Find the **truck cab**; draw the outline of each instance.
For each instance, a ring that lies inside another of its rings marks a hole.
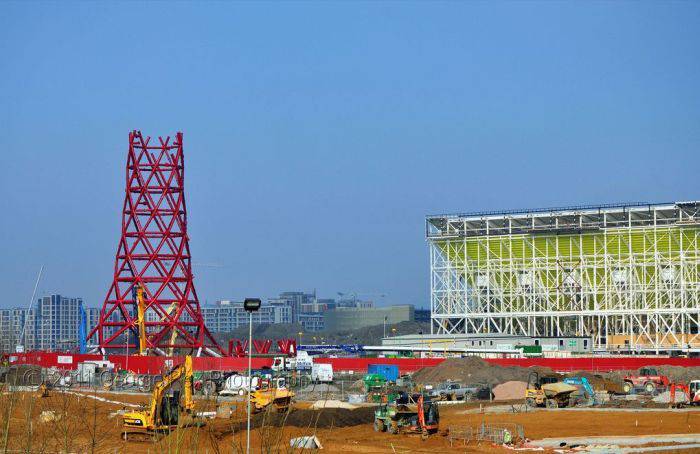
[[[545,406],[547,402],[547,398],[543,389],[542,388],[543,385],[556,383],[559,381],[559,377],[554,375],[541,375],[537,372],[531,372],[528,377],[528,384],[525,393],[526,404],[530,407],[538,407]]]

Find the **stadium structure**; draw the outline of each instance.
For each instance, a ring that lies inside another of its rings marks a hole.
[[[624,204],[427,216],[426,235],[430,247],[431,333],[444,335],[495,334],[538,337],[589,336],[595,350],[638,353],[700,352],[700,201],[659,204]]]

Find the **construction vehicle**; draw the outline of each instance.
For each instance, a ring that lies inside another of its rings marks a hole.
[[[700,405],[700,380],[693,380],[688,384],[676,383],[672,383],[669,385],[670,397],[669,403],[671,408],[681,408],[687,405]],[[680,392],[681,396],[679,397],[676,395]]]
[[[571,398],[571,394],[579,389],[575,386],[558,381],[560,377],[553,375],[546,375],[540,376],[538,372],[531,372],[528,377],[528,384],[525,394],[526,405],[530,407],[542,407],[553,408],[566,407],[575,404]]]
[[[648,394],[653,394],[669,387],[670,381],[668,377],[660,374],[656,368],[650,367],[644,367],[639,370],[639,374],[635,375],[628,375],[623,378],[624,382],[623,388],[626,394],[634,391],[642,391]]]
[[[416,433],[421,435],[421,439],[424,440],[428,438],[430,434],[436,433],[439,429],[439,412],[437,404],[429,399],[426,399],[423,394],[418,394],[410,395],[406,393],[401,393],[401,396],[392,403],[387,402],[379,405],[375,411],[374,430],[380,432],[387,432],[392,434],[407,433]]]
[[[367,397],[367,402],[374,402],[378,403],[382,401],[386,385],[386,378],[379,374],[366,374],[363,379],[363,381]]]
[[[576,376],[578,377],[571,377],[563,379],[563,383],[575,386],[579,388],[583,391],[583,395],[584,401],[582,401],[579,398],[575,404],[594,405],[597,403],[596,395],[594,390],[589,381],[586,377]]]
[[[42,382],[39,386],[37,390],[37,396],[42,398],[46,398],[50,395],[49,391],[49,387],[46,382]]]
[[[482,386],[478,385],[463,385],[457,382],[447,381],[442,383],[441,383],[430,391],[430,397],[434,400],[445,400],[449,401],[462,400],[468,400],[473,396],[477,395]]]
[[[700,404],[700,380],[693,380],[688,383],[689,390],[689,398],[690,396],[692,402],[695,403]]]
[[[122,435],[125,440],[147,440],[156,437],[160,434],[177,428],[200,423],[195,416],[193,394],[193,371],[192,358],[188,355],[183,363],[175,367],[154,386],[149,404],[144,409],[123,414],[123,426]],[[185,379],[180,390],[174,389],[181,379]]]
[[[258,389],[252,392],[250,396],[252,408],[253,412],[260,412],[264,410],[269,406],[273,406],[278,412],[285,412],[290,408],[292,400],[296,394],[287,388],[283,379],[277,379],[274,383],[269,380],[261,380],[261,384]]]
[[[311,379],[312,383],[332,383],[334,377],[332,364],[325,364],[313,363],[311,370]]]

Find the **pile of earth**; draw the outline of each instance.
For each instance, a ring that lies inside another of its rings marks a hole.
[[[668,377],[672,383],[687,383],[692,380],[700,379],[700,367],[690,367],[662,365],[658,366],[649,366],[657,369],[659,373]],[[613,381],[622,385],[624,377],[630,375],[640,375],[641,368],[637,370],[618,370],[597,374],[593,374],[589,372],[573,372],[567,376],[577,375],[581,376],[585,376],[591,380],[592,376],[594,381],[597,377],[601,377],[606,380]]]
[[[521,399],[525,396],[527,385],[527,383],[522,381],[509,381],[498,385],[493,388],[493,400],[499,401]]]
[[[671,366],[663,365],[665,366],[656,366],[656,369],[663,375],[668,376],[671,382],[683,383],[687,383],[692,380],[700,379],[700,367],[693,367]],[[639,373],[639,371],[634,371],[635,373]]]
[[[375,407],[360,407],[355,409],[335,408],[326,408],[322,410],[292,409],[286,413],[280,413],[272,411],[253,415],[251,422],[252,428],[269,427],[281,427],[320,428],[348,427],[373,423]],[[212,423],[212,433],[219,438],[230,433],[246,430],[246,421],[244,420],[236,424],[216,424],[214,419]]]
[[[473,356],[462,358],[449,358],[436,366],[423,368],[413,373],[413,380],[419,384],[430,384],[434,385],[449,380],[455,381],[465,384],[485,384],[493,386],[510,381],[516,381],[527,382],[530,372],[537,372],[541,375],[550,375],[554,373],[550,368],[536,366],[527,368],[515,366],[502,366],[490,363],[481,358]]]

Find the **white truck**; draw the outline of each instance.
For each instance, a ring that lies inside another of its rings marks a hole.
[[[250,377],[236,374],[230,376],[225,380],[223,388],[219,393],[221,395],[244,395],[245,393],[258,388],[260,384],[260,377],[256,376],[252,376],[252,384]]]
[[[273,358],[273,362],[271,369],[276,372],[289,371],[298,370],[296,371],[311,370],[313,363],[313,358],[305,351],[298,351],[295,357],[278,356]]]
[[[296,357],[296,370],[300,371],[305,370],[311,370],[313,366],[313,357],[309,355],[307,351],[298,351]]]
[[[315,383],[331,383],[333,380],[333,369],[332,364],[323,364],[313,363],[311,370],[311,381]]]

